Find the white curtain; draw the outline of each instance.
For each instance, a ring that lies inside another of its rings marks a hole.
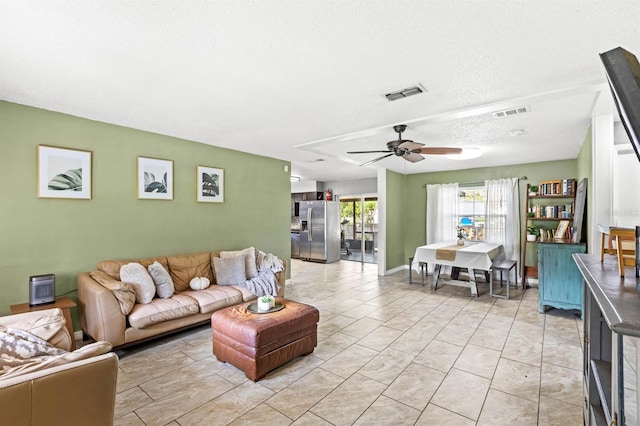
[[[427,194],[426,237],[427,244],[444,241],[452,241],[456,239],[456,230],[458,218],[458,209],[457,205],[458,193],[458,183],[453,183],[449,184],[445,184],[427,185],[426,190]]]
[[[520,226],[518,178],[507,178],[509,179],[489,180],[485,180],[486,196],[486,205],[485,212],[486,216],[485,231],[485,242],[498,243],[504,245],[505,258],[520,261]]]

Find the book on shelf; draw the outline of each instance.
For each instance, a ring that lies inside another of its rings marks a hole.
[[[573,202],[568,204],[556,205],[535,205],[529,206],[527,213],[529,218],[552,219],[571,219],[573,214]]]
[[[563,195],[572,196],[575,194],[576,180],[574,179],[563,179],[561,180],[556,180],[542,181],[539,186],[539,190],[538,195],[546,196],[553,195]]]

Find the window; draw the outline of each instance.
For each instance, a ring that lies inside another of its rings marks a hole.
[[[486,200],[486,188],[483,186],[465,187],[459,188],[457,204],[458,204],[458,227],[464,231],[466,240],[484,241],[485,237],[485,230],[486,214],[485,210]]]

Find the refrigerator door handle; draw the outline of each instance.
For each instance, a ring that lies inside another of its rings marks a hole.
[[[312,236],[313,235],[312,222],[311,217],[312,219],[312,210],[310,206],[307,211],[308,234],[308,241],[313,241]]]

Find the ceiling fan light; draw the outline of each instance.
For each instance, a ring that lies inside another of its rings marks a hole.
[[[472,147],[474,148],[463,148],[462,152],[459,154],[450,154],[446,155],[446,158],[454,160],[464,160],[471,159],[479,157],[482,153],[480,149],[478,148]]]

